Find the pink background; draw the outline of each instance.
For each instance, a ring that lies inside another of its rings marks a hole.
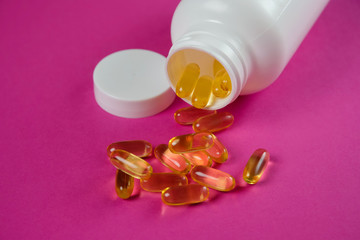
[[[166,55],[170,47],[170,20],[179,0],[89,1],[74,0],[54,1],[27,0],[0,1],[0,95],[2,99],[0,106],[0,239],[233,239],[360,239],[360,158],[360,107],[360,0],[332,0],[281,76],[272,86],[260,93],[240,98],[224,110],[234,113],[236,121],[230,129],[216,135],[228,147],[231,157],[221,168],[236,177],[238,187],[230,193],[211,192],[209,202],[192,206],[168,207],[161,202],[160,195],[143,191],[129,201],[117,198],[114,191],[115,169],[107,159],[106,148],[112,141],[144,139],[155,145],[165,143],[173,136],[191,132],[190,127],[176,125],[172,116],[177,109],[187,105],[179,98],[167,110],[153,117],[133,120],[115,117],[105,112],[96,104],[93,94],[92,72],[96,64],[105,56],[115,51],[132,48],[144,48]],[[240,180],[243,169],[249,156],[258,147],[268,148],[273,159],[263,179],[256,186],[247,186]],[[163,170],[156,159],[148,159],[157,172]]]

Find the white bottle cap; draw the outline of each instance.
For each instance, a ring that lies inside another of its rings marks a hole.
[[[158,113],[167,108],[175,99],[175,95],[169,84],[165,67],[166,61],[165,57],[157,53],[146,50],[135,49],[116,52],[105,57],[96,66],[93,74],[95,98],[100,107],[106,111],[114,115],[127,118],[138,118],[150,116]]]

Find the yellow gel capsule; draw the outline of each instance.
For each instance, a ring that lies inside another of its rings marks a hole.
[[[226,112],[216,112],[216,113],[206,116],[200,118],[196,120],[193,124],[193,128],[195,132],[203,132],[201,131],[215,132],[220,131],[229,127],[233,124],[234,120],[234,116],[230,113]]]
[[[197,133],[182,135],[173,138],[169,140],[168,148],[174,153],[178,153],[193,152],[203,150],[209,148],[213,145],[213,136],[211,133],[207,132],[199,132]]]
[[[194,181],[200,184],[213,189],[220,191],[231,191],[235,186],[235,180],[231,175],[220,170],[205,166],[195,166],[191,171],[191,176]]]
[[[117,170],[115,182],[115,189],[118,196],[123,199],[128,199],[131,195],[133,191],[134,185],[134,178],[120,170]]]
[[[270,154],[264,149],[257,149],[251,156],[246,165],[243,174],[243,178],[246,182],[250,184],[254,184],[258,182],[264,171],[270,159]]]
[[[192,165],[196,165],[211,166],[213,161],[212,160],[212,159],[206,152],[202,151],[195,151],[197,152],[182,153],[182,154]]]
[[[189,161],[186,158],[179,154],[173,153],[168,149],[168,145],[164,144],[159,144],[154,150],[155,157],[164,165],[174,172],[180,174],[186,174],[190,171],[191,165]]]
[[[186,185],[188,184],[188,180],[186,176],[178,174],[172,173],[153,173],[149,179],[141,179],[140,184],[142,188],[146,191],[153,192],[162,192],[165,188],[173,186],[179,186]]]
[[[210,76],[201,76],[196,83],[192,96],[192,105],[197,108],[202,108],[206,107],[209,101],[211,94],[212,90],[213,80]]]
[[[152,167],[149,163],[133,154],[130,153],[124,150],[116,150],[111,153],[110,157],[110,161],[117,169],[121,170],[135,178],[142,179],[148,179],[151,175],[153,171]]]
[[[193,204],[203,202],[207,200],[209,195],[209,189],[206,187],[201,185],[195,184],[190,184],[188,185],[169,187],[162,191],[162,200],[165,204],[170,205],[180,205]]]
[[[186,65],[183,73],[181,77],[178,81],[176,85],[176,95],[180,97],[180,98],[184,98],[190,96],[193,91],[194,88],[197,80],[198,80],[200,73],[200,66],[195,63],[191,63],[187,65]]]
[[[213,95],[220,98],[224,98],[229,95],[232,89],[232,85],[231,80],[228,74],[225,70],[220,70],[216,75],[212,87],[212,91]]]
[[[214,162],[219,163],[224,163],[228,158],[228,152],[227,150],[221,142],[217,139],[215,135],[213,135],[214,142],[213,146],[209,148],[204,150],[213,160]]]
[[[213,65],[213,75],[216,76],[219,71],[224,70],[224,68],[220,62],[218,62],[215,58]]]
[[[152,150],[152,146],[149,142],[142,140],[134,140],[132,141],[125,141],[117,142],[110,144],[107,148],[107,153],[109,157],[114,150],[124,150],[133,154],[139,157],[147,157],[151,155]]]
[[[194,121],[201,117],[206,116],[211,114],[216,113],[216,110],[211,110],[199,109],[192,106],[188,107],[182,108],[176,111],[174,115],[174,118],[176,122],[182,125],[189,125],[193,124]]]

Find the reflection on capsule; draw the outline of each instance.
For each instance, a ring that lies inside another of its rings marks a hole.
[[[140,178],[147,179],[151,176],[153,170],[151,166],[151,165],[144,160],[140,158],[135,155],[128,152],[124,150],[116,150],[111,153],[110,157],[110,161],[117,169],[121,170],[135,178],[142,179]]]
[[[206,107],[210,99],[211,93],[212,93],[212,89],[213,79],[209,76],[201,76],[197,81],[192,95],[192,99],[191,102],[193,106],[200,109]]]
[[[202,117],[196,120],[193,124],[193,128],[195,132],[199,132],[204,131],[213,132],[220,131],[229,127],[233,124],[234,120],[234,116],[230,113],[226,112],[217,112],[217,113]]]
[[[231,175],[220,170],[205,166],[195,166],[191,171],[191,176],[194,181],[200,184],[213,189],[220,191],[231,191],[235,186],[235,180]]]
[[[169,187],[162,191],[162,200],[165,204],[170,205],[182,205],[198,203],[205,201],[208,198],[209,194],[209,189],[206,187],[201,185],[195,184],[188,184],[190,185],[177,186],[173,187]]]
[[[205,150],[209,156],[213,159],[214,162],[219,163],[224,163],[228,158],[228,152],[224,145],[221,143],[215,135],[213,135],[214,142],[213,146]]]
[[[196,165],[211,166],[213,162],[211,157],[204,151],[198,151],[194,152],[182,153],[182,154],[192,165]]]
[[[254,184],[258,182],[262,175],[270,159],[270,155],[269,152],[264,149],[258,149],[254,151],[254,152],[251,156],[246,165],[243,174],[243,178],[246,182],[250,184]]]
[[[123,141],[117,142],[110,144],[107,148],[107,153],[109,157],[114,150],[124,150],[133,154],[139,157],[147,157],[151,155],[152,150],[152,146],[149,142],[142,140],[134,140],[132,141]]]
[[[188,180],[186,176],[178,174],[172,173],[167,173],[163,172],[165,173],[153,173],[149,179],[142,179],[140,182],[142,189],[143,189],[150,192],[160,192],[164,190],[165,188],[173,186],[179,186],[186,185],[188,184]]]
[[[168,146],[170,150],[171,151],[175,153],[180,153],[197,151],[206,149],[212,146],[213,144],[213,136],[211,133],[207,132],[200,132],[196,133],[178,136],[171,139],[170,140]]]
[[[216,110],[211,110],[199,109],[192,106],[188,107],[182,108],[176,111],[174,115],[174,118],[176,122],[182,125],[189,125],[193,124],[194,121],[201,117],[206,116],[212,114],[216,112]]]
[[[117,170],[115,182],[115,190],[118,196],[123,199],[128,199],[131,195],[133,191],[134,187],[134,178],[120,170]]]
[[[164,144],[160,144],[155,148],[154,153],[156,158],[164,165],[174,172],[180,174],[186,174],[190,171],[191,165],[188,160],[181,155],[179,154],[173,153],[168,149],[168,145]]]

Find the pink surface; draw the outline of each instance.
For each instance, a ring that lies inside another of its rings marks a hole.
[[[131,48],[144,48],[166,55],[170,45],[170,22],[172,14],[179,0],[89,1],[0,1],[0,97],[0,156],[1,162],[0,185],[0,239],[241,239],[360,239],[360,191],[360,110],[360,66],[360,2],[356,0],[332,0],[281,76],[272,86],[260,93],[240,98],[225,110],[234,113],[236,121],[231,128],[216,135],[228,147],[231,157],[220,169],[236,176],[238,187],[231,193],[210,192],[210,201],[195,206],[171,207],[162,204],[159,194],[144,192],[128,201],[116,198],[114,187],[115,169],[107,159],[106,148],[109,143],[121,140],[142,139],[150,141],[154,145],[167,142],[173,136],[191,132],[190,128],[176,124],[172,116],[175,111],[187,105],[179,99],[167,110],[155,116],[143,119],[125,119],[112,116],[105,112],[96,104],[93,94],[92,73],[95,66],[106,55],[119,50]],[[240,177],[249,155],[259,146],[268,149],[273,157],[266,176],[255,186],[245,186]],[[155,159],[149,159],[157,171],[161,170]]]

